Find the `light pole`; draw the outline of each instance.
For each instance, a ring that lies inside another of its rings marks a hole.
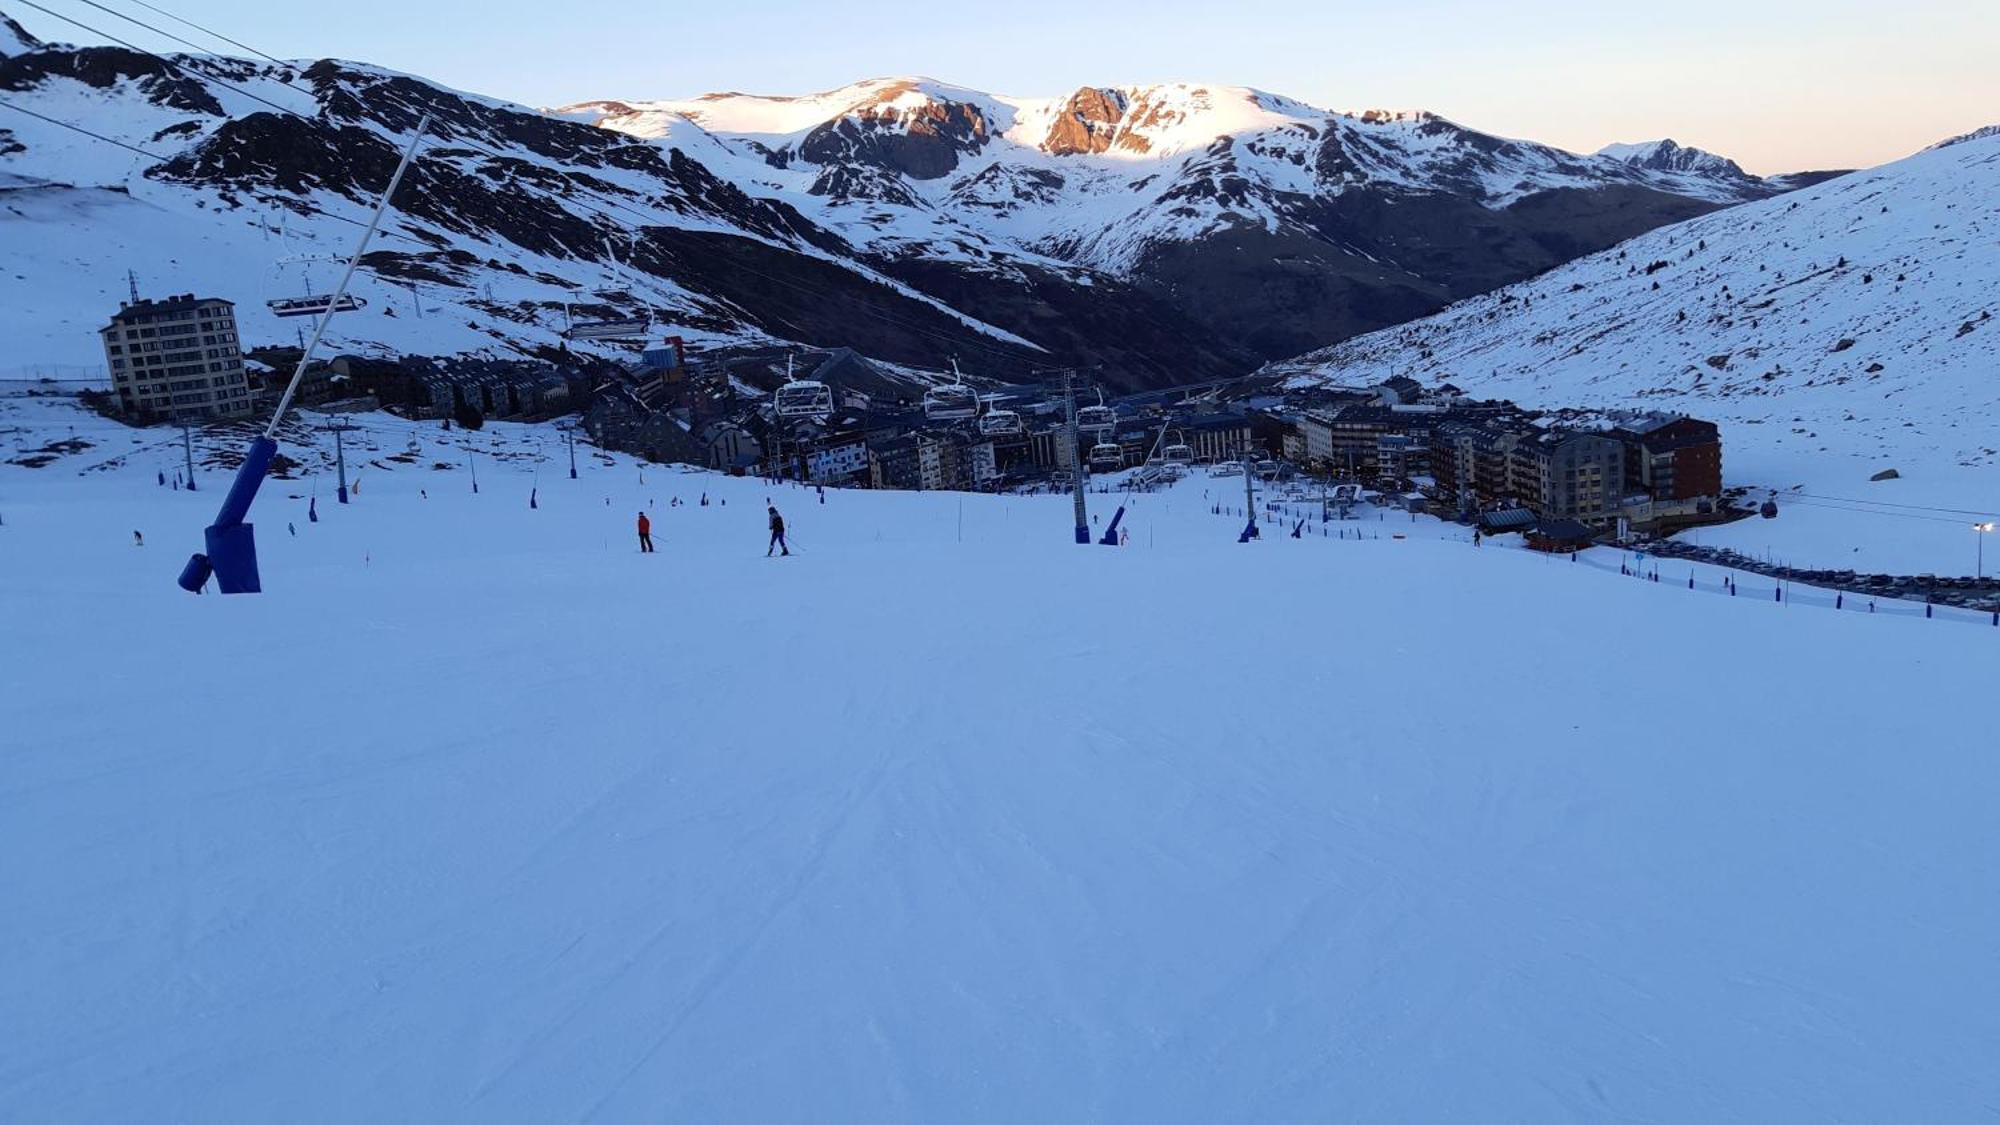
[[[1971,525],[1976,534],[1977,551],[1976,549],[1976,577],[1983,580],[1983,545],[1985,535],[1995,530],[1997,524],[1992,521],[1985,521]]]

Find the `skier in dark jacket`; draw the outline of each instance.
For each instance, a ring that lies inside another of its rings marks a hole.
[[[650,534],[650,520],[642,510],[637,516],[637,530],[642,553],[651,553],[654,549]]]
[[[781,550],[782,555],[789,556],[789,548],[786,542],[784,520],[773,504],[768,507],[768,521],[770,532],[770,540],[767,549],[767,557],[770,557],[772,550]]]

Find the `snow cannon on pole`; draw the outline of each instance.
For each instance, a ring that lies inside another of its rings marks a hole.
[[[1116,509],[1112,521],[1108,524],[1105,532],[1099,540],[1100,545],[1119,546],[1118,538],[1119,526],[1125,511],[1125,506],[1121,505]]]
[[[422,116],[347,263],[339,283],[320,314],[312,337],[303,349],[297,365],[265,431],[253,441],[213,524],[205,529],[205,553],[193,554],[178,578],[179,586],[198,594],[212,575],[221,594],[261,592],[253,529],[246,518],[277,451],[276,433],[334,313],[340,310],[353,275],[417,151],[430,120],[429,113]]]

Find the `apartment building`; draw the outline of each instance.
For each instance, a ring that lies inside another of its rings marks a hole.
[[[145,420],[187,420],[240,417],[252,412],[251,398],[238,340],[233,303],[225,299],[184,294],[163,299],[124,302],[100,333],[115,392],[125,412]]]

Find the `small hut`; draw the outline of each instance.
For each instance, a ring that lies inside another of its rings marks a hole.
[[[1567,519],[1548,519],[1540,521],[1524,535],[1529,549],[1553,553],[1566,553],[1586,548],[1593,544],[1597,535],[1591,528],[1575,520]]]

